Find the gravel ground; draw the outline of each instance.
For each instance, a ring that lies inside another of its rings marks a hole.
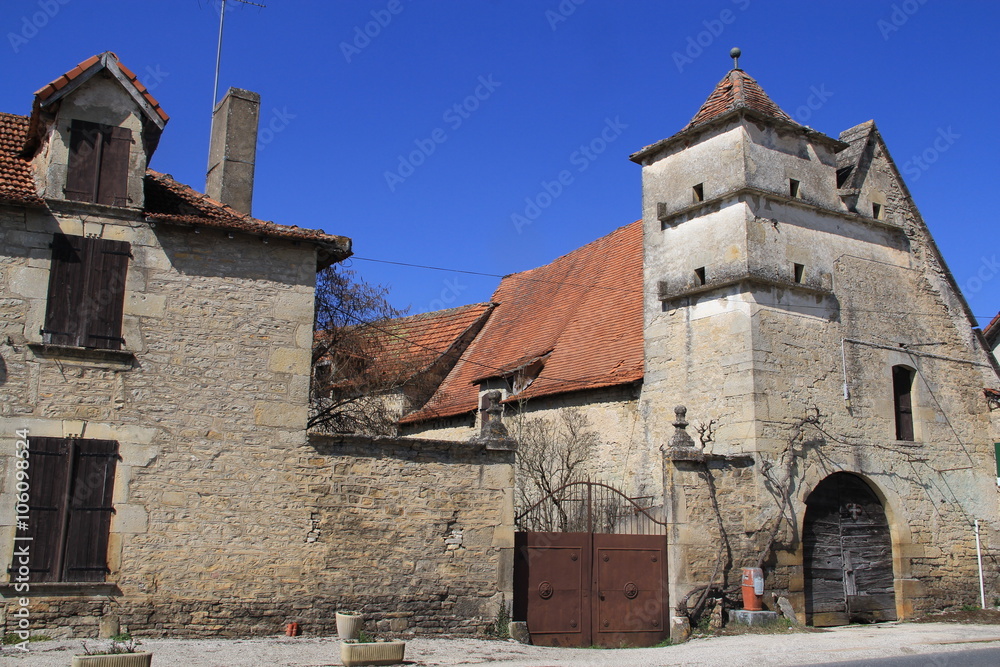
[[[406,665],[443,666],[495,664],[510,667],[544,667],[570,665],[605,667],[658,667],[663,665],[746,666],[811,665],[837,661],[858,660],[949,652],[1000,646],[1000,626],[950,623],[888,623],[875,625],[846,627],[806,633],[756,634],[696,639],[681,645],[647,649],[565,649],[527,646],[502,640],[407,638]],[[322,667],[339,664],[339,641],[331,638],[274,638],[239,640],[188,640],[148,639],[142,646],[154,652],[154,667]],[[0,654],[0,664],[15,667],[68,667],[72,655],[80,652],[80,640],[63,640],[31,643],[28,654],[5,647]],[[962,665],[958,655],[952,665]]]

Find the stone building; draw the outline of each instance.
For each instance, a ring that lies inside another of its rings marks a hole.
[[[4,567],[0,631],[91,636],[124,628],[143,633],[197,636],[275,633],[294,620],[310,633],[331,631],[336,607],[360,608],[386,629],[479,630],[495,615],[501,562],[511,562],[510,452],[486,446],[456,448],[455,443],[311,437],[307,433],[316,271],[351,255],[350,238],[256,219],[250,215],[258,97],[232,88],[215,111],[207,196],[147,167],[169,117],[128,68],[109,52],[88,59],[36,92],[30,116],[0,114],[0,557]]]
[[[787,598],[799,619],[818,625],[893,618],[979,601],[974,528],[978,520],[987,553],[1000,545],[993,443],[998,369],[874,122],[863,122],[834,138],[795,122],[738,65],[725,76],[684,129],[631,155],[641,169],[643,218],[535,270],[504,277],[492,299],[496,305],[478,336],[429,400],[400,420],[405,435],[469,441],[479,433],[489,406],[499,401],[509,431],[525,416],[549,418],[571,407],[586,414],[601,443],[586,472],[609,481],[630,496],[652,496],[667,530],[667,600],[674,615],[738,583],[742,567],[763,566],[767,588]],[[987,600],[1000,591],[995,558],[984,560]]]

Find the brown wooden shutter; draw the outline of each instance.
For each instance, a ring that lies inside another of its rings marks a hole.
[[[98,184],[102,149],[104,144],[102,126],[94,123],[74,119],[71,124],[69,159],[67,167],[66,184],[64,192],[67,199],[78,201],[91,202],[97,201]]]
[[[105,440],[75,440],[74,445],[74,461],[69,503],[65,552],[64,581],[104,581],[108,572],[107,555],[111,516],[114,511],[112,504],[115,473],[118,456],[117,442]]]
[[[88,238],[55,234],[52,245],[52,257],[49,280],[46,316],[43,332],[45,342],[63,345],[84,346],[84,319],[81,314],[83,307],[83,293],[82,288],[86,279],[87,264],[85,260],[89,247]]]
[[[100,167],[99,184],[96,202],[114,206],[126,206],[128,201],[127,192],[127,182],[130,150],[132,143],[132,133],[130,129],[121,127],[108,127],[103,137],[103,146]]]
[[[130,244],[126,242],[100,239],[86,239],[88,243],[86,262],[87,274],[82,297],[85,336],[82,345],[90,348],[121,349],[123,341],[121,335],[126,276],[130,254]]]
[[[894,366],[892,370],[896,426],[896,439],[914,441],[912,410],[912,386],[914,374],[909,368],[902,366]]]
[[[33,538],[30,542],[19,542],[15,544],[29,544],[30,556],[29,568],[31,581],[58,581],[61,569],[62,549],[66,528],[66,510],[71,462],[69,439],[32,437],[29,441],[30,480],[28,526],[27,531],[19,527],[17,535]]]

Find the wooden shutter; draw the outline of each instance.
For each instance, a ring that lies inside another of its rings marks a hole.
[[[112,349],[121,349],[123,341],[121,334],[125,289],[125,283],[130,253],[130,244],[126,242],[100,239],[87,239],[87,275],[82,287],[82,312],[84,335],[82,345],[89,348]]]
[[[59,581],[62,561],[62,546],[65,536],[67,515],[66,510],[69,487],[70,465],[70,441],[66,439],[32,437],[29,441],[30,480],[28,526],[26,530],[19,527],[17,535],[31,537],[29,570],[32,581]]]
[[[69,159],[67,167],[66,184],[64,192],[67,199],[94,203],[97,199],[101,154],[104,145],[102,126],[94,123],[74,119],[71,124]]]
[[[83,292],[82,288],[86,278],[86,257],[90,240],[83,237],[54,234],[52,246],[52,258],[50,271],[45,325],[43,331],[45,341],[56,344],[76,346],[84,346],[84,319],[81,315]]]
[[[910,369],[904,366],[894,366],[892,370],[896,428],[896,439],[914,441],[912,410],[912,398],[911,393],[914,374]]]
[[[88,238],[56,234],[54,238],[45,326],[42,331],[48,343],[103,349],[121,349],[124,340],[121,335],[126,280],[131,244],[121,241]]]
[[[107,555],[111,516],[114,511],[112,504],[115,473],[118,456],[117,442],[105,440],[75,440],[74,445],[74,463],[69,499],[65,552],[64,581],[104,581],[108,572]]]
[[[99,183],[96,202],[113,206],[124,206],[128,203],[127,190],[127,182],[130,150],[132,143],[132,134],[130,129],[121,127],[109,127],[103,137],[103,146],[100,166]]]

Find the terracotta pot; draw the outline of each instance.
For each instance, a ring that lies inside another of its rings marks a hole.
[[[364,619],[361,614],[336,612],[336,621],[339,638],[343,640],[350,639],[357,639],[364,623]]]
[[[403,662],[405,651],[405,642],[398,640],[370,643],[354,643],[342,642],[341,647],[341,659],[345,667],[350,667],[366,665],[391,665]]]
[[[149,667],[151,664],[152,656],[152,652],[139,652],[135,653],[104,655],[78,655],[73,657],[72,662],[72,667]]]

